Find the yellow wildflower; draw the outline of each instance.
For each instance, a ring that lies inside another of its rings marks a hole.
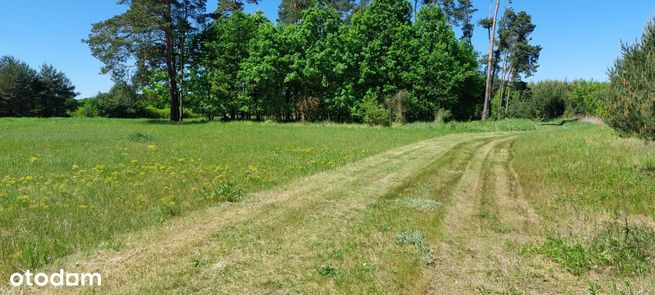
[[[75,164],[74,163],[71,167],[72,170],[78,170],[79,168],[79,166]]]
[[[37,162],[38,158],[39,157],[33,156],[31,156],[29,160],[30,162],[30,164],[35,164]]]
[[[29,203],[30,201],[30,197],[26,195],[21,195],[17,197],[17,200],[22,203]]]

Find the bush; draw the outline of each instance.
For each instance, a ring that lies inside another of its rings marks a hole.
[[[435,115],[435,122],[438,123],[446,123],[452,120],[453,118],[452,112],[449,110],[447,110],[442,108],[438,110]]]
[[[392,122],[390,114],[388,110],[379,105],[376,95],[370,90],[365,96],[360,106],[358,111],[358,115],[362,118],[363,122],[369,125],[374,126],[390,126]]]
[[[603,116],[605,113],[603,102],[608,93],[609,84],[602,82],[578,80],[572,82],[552,80],[548,80],[529,84],[528,88],[518,93],[520,97],[511,101],[508,109],[507,116],[515,118],[546,119],[553,119],[564,115],[569,116],[584,115]]]
[[[648,25],[640,41],[632,45],[623,45],[622,51],[623,56],[616,61],[614,66],[610,70],[610,90],[606,100],[607,123],[624,135],[633,135],[648,139],[655,140],[655,82],[655,36],[655,24],[652,20]]]
[[[567,82],[552,80],[554,81],[545,81],[534,84],[530,86],[532,91],[532,102],[533,118],[550,119],[561,117],[565,112],[566,106],[566,100],[569,96],[570,90],[569,86]]]
[[[570,91],[568,99],[566,101],[566,115],[590,115],[603,116],[605,115],[604,102],[608,94],[610,84],[602,82],[579,80],[571,82],[570,87]]]

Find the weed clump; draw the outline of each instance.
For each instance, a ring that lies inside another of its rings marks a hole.
[[[225,183],[211,189],[204,189],[202,192],[206,198],[212,201],[224,202],[228,202],[233,203],[241,201],[243,198],[243,191],[240,186],[232,183]]]
[[[643,226],[635,227],[626,232],[622,226],[614,224],[604,229],[588,243],[568,242],[560,238],[549,237],[541,246],[525,246],[520,252],[530,254],[534,253],[546,256],[559,264],[575,275],[580,275],[590,270],[607,269],[613,272],[625,275],[637,275],[652,271],[655,257],[655,229]]]
[[[434,251],[427,241],[425,239],[424,234],[420,231],[406,231],[400,233],[396,235],[395,239],[397,244],[402,245],[413,245],[417,247],[424,255],[422,263],[426,265],[430,265],[434,264],[435,260],[435,256]]]
[[[343,272],[338,268],[330,265],[324,265],[318,268],[318,272],[321,276],[331,278],[340,276]]]

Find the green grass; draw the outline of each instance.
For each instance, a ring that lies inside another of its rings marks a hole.
[[[609,128],[580,123],[573,123],[558,127],[546,127],[519,137],[513,145],[513,162],[526,196],[544,219],[543,223],[544,231],[537,234],[548,236],[543,242],[524,245],[520,250],[523,254],[540,255],[558,263],[562,268],[589,281],[590,286],[616,287],[639,277],[652,277],[655,237],[653,222],[655,218],[655,176],[652,171],[655,160],[655,144],[633,138],[622,138]],[[585,277],[591,271],[601,276],[595,281]],[[625,232],[626,222],[629,230]],[[648,284],[655,283],[647,279]]]
[[[243,122],[235,123],[205,123],[198,121],[173,126],[163,121],[100,119],[1,119],[0,124],[0,198],[0,276],[20,269],[35,268],[62,256],[103,246],[121,248],[121,241],[115,237],[119,234],[158,224],[174,216],[226,202],[237,202],[246,197],[247,193],[269,188],[302,176],[329,169],[399,146],[448,133],[505,130],[532,130],[535,124],[524,121],[487,122],[483,123],[413,124],[392,128],[374,128],[357,125],[337,124],[274,124]]]
[[[574,207],[586,210],[621,215],[624,205],[630,214],[637,214],[655,218],[655,178],[652,174],[652,164],[655,160],[655,144],[632,138],[620,138],[610,128],[602,128],[582,123],[574,123],[559,127],[547,127],[520,137],[513,146],[514,164],[525,187],[535,203],[544,209],[559,207],[569,208]],[[543,210],[551,220],[557,220],[561,212],[557,210]]]
[[[592,270],[602,271],[607,270],[614,274],[630,276],[636,276],[651,273],[653,266],[651,260],[655,252],[655,232],[652,228],[641,226],[634,227],[625,233],[623,226],[615,224],[610,224],[587,243],[576,241],[570,242],[562,238],[548,237],[542,245],[526,245],[521,251],[525,254],[539,254],[544,255],[558,263],[572,273],[576,275],[580,275]]]

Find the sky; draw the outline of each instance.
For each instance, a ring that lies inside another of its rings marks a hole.
[[[537,26],[533,36],[533,43],[543,46],[540,59],[538,72],[528,80],[533,81],[548,79],[592,79],[600,81],[607,80],[607,70],[620,54],[621,42],[634,43],[641,35],[647,22],[655,17],[655,0],[630,0],[626,1],[604,0],[514,0],[512,5],[517,11],[524,10],[533,16],[533,21]],[[10,55],[26,62],[36,68],[45,63],[51,64],[66,74],[75,86],[80,98],[92,96],[99,92],[109,90],[113,84],[109,75],[100,75],[101,63],[92,56],[88,46],[81,41],[88,36],[92,23],[104,20],[124,11],[126,7],[117,5],[115,0],[30,0],[18,1],[0,0],[2,7],[0,11],[0,56]],[[280,0],[262,0],[259,5],[247,5],[246,10],[250,13],[261,9],[269,19],[275,20]],[[488,45],[486,30],[476,26],[473,43],[477,51],[485,52]],[[475,20],[489,15],[489,0],[473,0],[478,10]],[[215,0],[207,0],[210,9],[216,6]]]

